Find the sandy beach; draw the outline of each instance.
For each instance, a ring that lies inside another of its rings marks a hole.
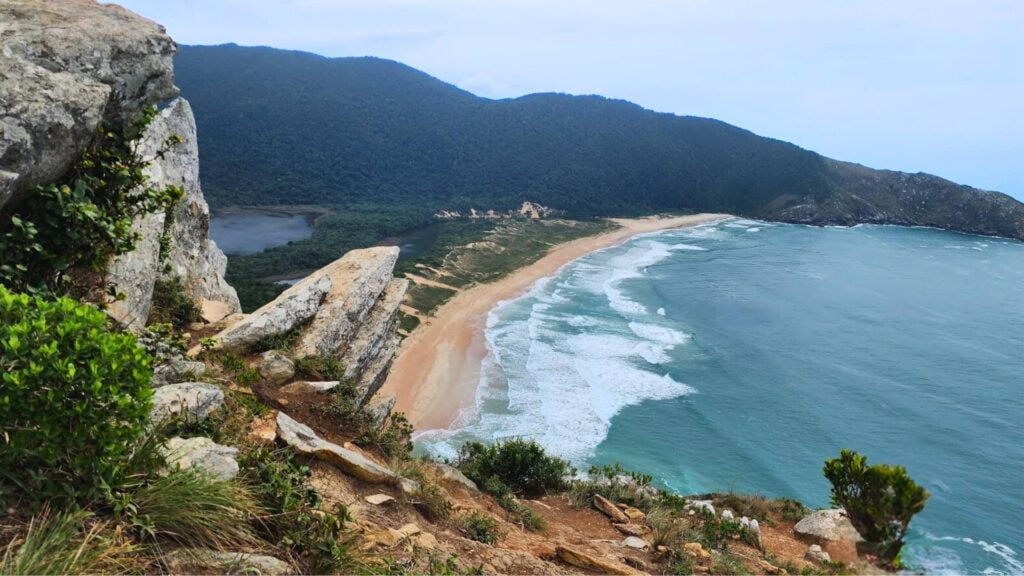
[[[539,279],[555,274],[564,265],[593,251],[618,244],[639,233],[690,226],[729,217],[723,214],[699,214],[676,217],[656,217],[637,219],[611,219],[621,227],[607,233],[579,239],[556,246],[539,260],[506,276],[496,282],[474,286],[457,294],[403,342],[381,395],[394,394],[397,398],[396,411],[403,411],[417,430],[448,428],[462,411],[474,405],[481,365],[487,351],[483,332],[488,312],[499,302],[521,296]]]

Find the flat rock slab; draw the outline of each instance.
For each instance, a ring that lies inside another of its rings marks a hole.
[[[364,500],[369,503],[375,505],[381,505],[394,502],[395,500],[392,496],[384,494],[374,494],[374,495],[365,496]]]
[[[183,469],[195,468],[205,471],[217,479],[226,481],[235,478],[240,470],[235,457],[238,452],[237,448],[217,444],[208,438],[200,437],[184,439],[176,436],[167,441],[164,452],[169,465],[179,467]]]
[[[597,493],[594,497],[594,506],[600,511],[610,518],[615,523],[626,524],[630,523],[630,518],[612,502]]]
[[[309,427],[296,421],[281,411],[277,417],[278,435],[284,442],[300,452],[315,456],[335,466],[347,474],[369,483],[399,485],[401,478],[385,467],[357,453],[322,439]]]
[[[622,541],[622,545],[629,548],[640,550],[644,550],[649,548],[649,543],[639,537],[635,536],[629,536]]]
[[[828,509],[814,511],[799,521],[794,527],[794,531],[800,535],[814,537],[832,541],[840,541],[859,542],[864,540],[851,523],[844,509]]]
[[[280,390],[285,393],[318,392],[325,393],[335,389],[340,385],[340,381],[329,381],[313,382],[299,381],[283,386]]]
[[[577,548],[566,545],[561,545],[556,547],[556,554],[560,559],[569,564],[588,571],[593,571],[605,574],[635,576],[643,573],[623,563],[589,554]]]
[[[269,576],[283,576],[296,573],[294,569],[285,561],[270,556],[233,552],[229,552],[203,549],[178,549],[164,555],[163,559],[170,574],[195,574],[224,573]]]
[[[224,402],[224,392],[216,386],[205,382],[185,382],[168,385],[155,389],[153,397],[153,407],[151,413],[151,421],[158,422],[167,417],[181,415],[196,421],[203,421],[214,411],[220,408]]]

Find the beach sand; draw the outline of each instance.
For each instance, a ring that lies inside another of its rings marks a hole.
[[[403,341],[387,381],[378,395],[394,394],[397,398],[396,411],[404,412],[416,430],[448,428],[462,411],[473,407],[482,363],[487,351],[484,333],[488,312],[499,302],[517,297],[527,292],[537,280],[554,274],[564,265],[595,250],[619,244],[639,233],[691,226],[728,217],[722,214],[699,214],[676,217],[655,217],[636,219],[611,219],[621,227],[609,232],[575,240],[556,246],[540,259],[495,282],[474,286],[455,295]]]

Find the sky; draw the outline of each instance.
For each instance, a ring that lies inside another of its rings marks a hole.
[[[834,0],[585,0],[119,0],[119,4],[163,24],[178,43],[260,45],[309,51],[328,56],[375,56],[398,60],[483,97],[506,98],[537,92],[592,94],[625,99],[661,112],[712,117],[837,158],[879,168],[932,173],[976,187],[1004,192],[1024,200],[1024,0]]]

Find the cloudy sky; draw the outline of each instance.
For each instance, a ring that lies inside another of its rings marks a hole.
[[[1024,197],[1024,2],[1017,0],[861,0],[825,2],[817,0],[586,0],[120,0],[120,4],[163,24],[178,42],[192,44],[234,43],[306,50],[329,56],[373,55],[398,60],[484,97],[507,98],[544,90],[625,98],[657,111],[713,117],[835,157],[880,168],[931,172],[956,181]]]

